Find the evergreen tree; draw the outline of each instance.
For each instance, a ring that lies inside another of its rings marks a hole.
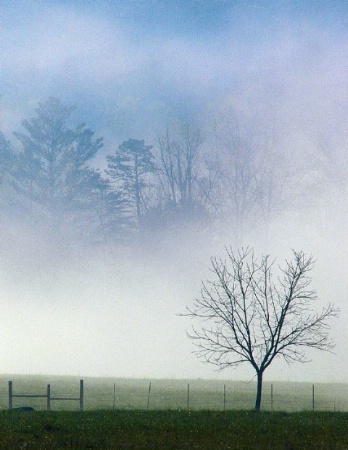
[[[14,166],[15,157],[9,142],[5,137],[1,131],[0,133],[0,184],[3,184],[4,178],[10,174],[12,170],[13,164]]]
[[[84,198],[88,201],[85,206],[85,210],[88,214],[88,223],[93,223],[93,228],[94,232],[92,239],[96,242],[107,244],[114,243],[124,243],[127,239],[131,227],[125,213],[128,207],[128,203],[121,191],[114,189],[111,183],[108,179],[103,178],[99,171],[90,169],[86,171],[86,181],[85,186],[88,186],[89,193]]]
[[[17,206],[18,201],[17,197],[13,191],[11,184],[12,182],[12,176],[15,164],[16,158],[12,148],[9,141],[5,137],[1,131],[0,133],[0,201],[2,216],[7,215],[12,216],[16,212],[18,205]]]
[[[83,124],[73,128],[68,127],[68,121],[74,108],[63,105],[58,99],[50,97],[46,102],[39,104],[34,118],[21,121],[25,132],[15,132],[14,134],[22,144],[22,149],[17,156],[14,174],[14,186],[17,192],[27,199],[32,209],[39,213],[41,218],[46,217],[52,229],[58,230],[63,228],[79,229],[85,236],[95,232],[97,210],[95,203],[101,192],[105,192],[106,186],[99,173],[88,165],[103,146],[102,138],[94,139],[94,133]],[[113,215],[116,210],[121,215],[120,204],[114,195]]]
[[[129,211],[130,216],[135,220],[137,229],[141,231],[142,225],[142,219],[148,209],[147,192],[151,185],[151,176],[155,171],[154,157],[151,151],[152,147],[145,145],[143,140],[130,139],[119,146],[114,155],[107,156],[108,166],[107,173],[113,182],[116,188],[121,190],[128,202],[130,210]]]

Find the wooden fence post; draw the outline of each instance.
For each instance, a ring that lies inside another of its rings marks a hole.
[[[314,412],[315,409],[315,392],[314,383],[312,386],[312,408]]]
[[[80,380],[80,411],[83,411],[84,409],[84,389],[83,380]]]
[[[80,380],[80,397],[51,397],[51,391],[50,384],[47,385],[47,389],[46,394],[13,394],[13,382],[11,381],[8,382],[9,395],[8,400],[9,398],[9,409],[13,409],[13,397],[20,398],[46,398],[47,406],[47,410],[50,411],[51,409],[51,400],[76,401],[80,401],[80,410],[83,411],[84,409],[84,393],[83,380]]]
[[[8,382],[9,392],[9,409],[11,410],[13,407],[13,400],[12,396],[13,394],[13,390],[12,381],[10,381]]]
[[[224,412],[226,409],[226,386],[224,383]]]
[[[274,409],[273,398],[273,384],[271,384],[271,409],[272,413]]]
[[[151,387],[151,383],[150,381],[148,392],[148,397],[147,406],[147,410],[149,410],[150,403]]]
[[[47,411],[51,411],[51,399],[50,384],[47,384]]]
[[[190,385],[188,382],[187,389],[187,408],[189,411],[190,407]]]

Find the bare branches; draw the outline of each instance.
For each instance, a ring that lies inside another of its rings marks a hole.
[[[293,258],[285,263],[284,267],[276,267],[268,255],[262,256],[260,260],[256,258],[252,249],[246,248],[235,253],[230,249],[226,249],[227,255],[226,260],[214,258],[211,260],[213,279],[202,284],[201,295],[195,299],[192,307],[187,309],[186,315],[203,320],[201,329],[194,328],[189,335],[197,347],[196,354],[205,361],[217,365],[220,370],[226,367],[235,367],[244,362],[249,362],[258,373],[264,371],[277,356],[282,357],[288,362],[299,361],[306,362],[305,347],[328,351],[333,349],[333,344],[329,337],[328,321],[338,315],[338,309],[330,304],[319,312],[313,312],[312,305],[317,299],[316,292],[310,288],[311,280],[310,275],[314,262],[312,257],[308,257],[302,252],[293,251]],[[208,321],[210,328],[203,325]],[[279,276],[273,275],[276,270]]]
[[[200,129],[185,124],[178,124],[175,130],[168,128],[163,135],[158,136],[158,143],[160,151],[160,166],[158,172],[160,179],[161,185],[168,200],[176,206],[187,207],[192,207],[195,195],[196,186],[199,178],[197,173],[199,162],[199,156],[202,139]]]

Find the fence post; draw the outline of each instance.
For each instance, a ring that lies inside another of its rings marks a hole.
[[[189,411],[190,405],[190,400],[189,395],[190,391],[189,386],[190,388],[190,384],[188,382],[187,391],[187,408]]]
[[[84,409],[84,389],[83,380],[80,380],[80,411],[83,411]]]
[[[13,390],[12,381],[10,381],[8,382],[9,392],[9,409],[10,411],[13,407],[13,397],[12,399]]]
[[[273,384],[271,384],[271,409],[272,413],[274,408],[273,407]]]
[[[47,384],[47,411],[51,411],[51,399],[50,384]]]
[[[116,387],[114,382],[113,391],[113,410],[115,410],[116,400]]]
[[[226,386],[224,383],[224,412],[226,409]]]
[[[150,381],[148,393],[147,409],[148,411],[149,409],[150,401],[151,387],[151,383]]]
[[[312,408],[314,412],[315,409],[315,392],[314,383],[312,386]]]

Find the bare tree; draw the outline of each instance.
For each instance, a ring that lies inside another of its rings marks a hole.
[[[172,204],[176,208],[187,210],[191,210],[193,205],[197,199],[196,191],[199,180],[199,158],[202,141],[200,129],[188,124],[176,124],[176,127],[167,128],[165,132],[161,135],[157,139],[160,152],[159,157],[159,176],[161,186],[168,203]]]
[[[211,325],[202,327],[199,331],[194,328],[189,337],[194,340],[198,348],[195,353],[205,361],[216,365],[221,370],[228,367],[236,367],[243,363],[250,363],[255,370],[257,378],[257,390],[255,410],[259,411],[261,406],[262,386],[263,375],[265,371],[277,357],[282,357],[289,363],[297,361],[306,363],[305,347],[330,351],[334,345],[328,335],[328,319],[338,316],[339,310],[330,304],[319,312],[313,311],[312,304],[317,298],[316,292],[310,289],[311,279],[309,273],[313,267],[313,259],[302,252],[293,252],[293,259],[285,262],[284,268],[279,267],[278,276],[274,277],[274,263],[269,256],[263,256],[258,261],[252,249],[241,249],[237,254],[227,248],[227,260],[212,258],[212,271],[216,279],[202,284],[201,296],[195,300],[192,308],[188,307],[186,315],[207,320]]]
[[[218,218],[228,224],[233,233],[234,242],[237,246],[241,246],[249,231],[254,229],[255,225],[263,227],[265,234],[274,219],[291,205],[294,192],[290,187],[298,170],[293,162],[289,164],[288,156],[282,149],[278,131],[271,119],[272,114],[266,118],[263,110],[250,106],[242,108],[227,104],[218,108],[212,116],[212,145],[216,147],[209,158],[209,168],[215,175],[213,198],[215,206],[218,211]]]

